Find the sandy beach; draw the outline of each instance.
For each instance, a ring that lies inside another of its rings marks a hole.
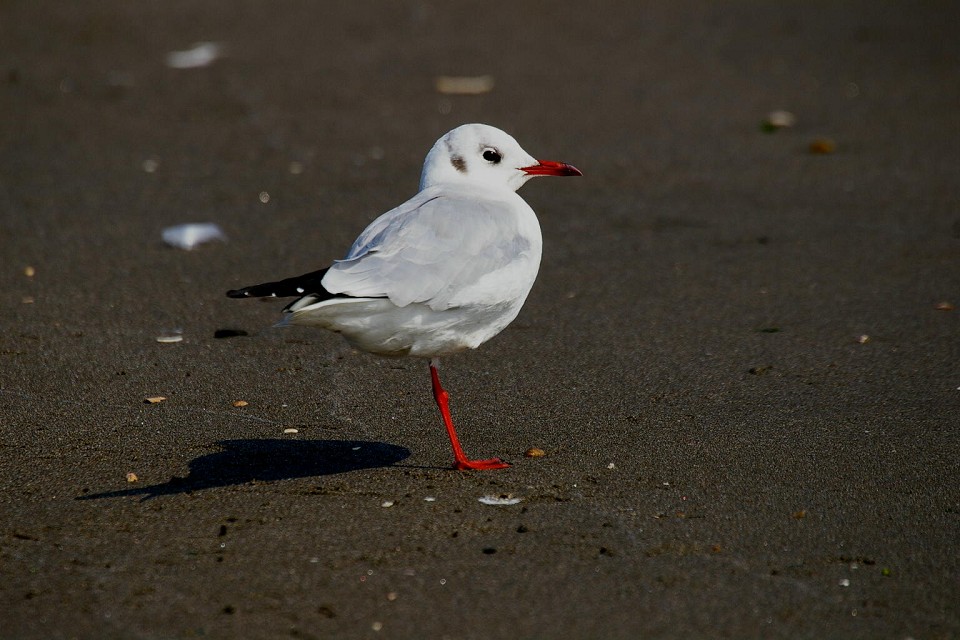
[[[0,638],[165,638],[796,638],[943,639],[960,637],[960,138],[960,8],[952,2],[514,3],[452,2],[17,2],[0,8]],[[473,457],[503,456],[509,470],[456,473],[422,359],[381,359],[354,351],[337,335],[302,328],[274,329],[283,301],[231,301],[225,290],[318,269],[339,258],[371,219],[415,194],[424,156],[439,135],[468,121],[504,128],[534,156],[576,164],[584,178],[533,181],[519,192],[540,216],[545,250],[538,280],[517,321],[481,349],[444,360],[443,376],[463,444]],[[164,245],[162,229],[191,222],[216,223],[227,238],[188,251]],[[441,77],[467,78],[467,93],[436,84]],[[484,496],[519,498],[514,504],[483,504]]]

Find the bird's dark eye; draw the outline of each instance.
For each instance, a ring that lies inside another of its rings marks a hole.
[[[483,159],[494,164],[496,164],[500,162],[502,158],[501,154],[497,150],[488,148],[483,151],[482,155]]]

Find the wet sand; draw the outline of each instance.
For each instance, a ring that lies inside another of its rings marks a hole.
[[[0,10],[0,441],[0,635],[6,638],[947,638],[959,636],[960,394],[960,215],[960,21],[955,3],[672,3],[547,4],[111,2],[6,2]],[[480,350],[444,361],[443,374],[464,445],[473,457],[503,456],[514,466],[497,472],[455,473],[423,361],[381,359],[353,352],[337,335],[303,329],[271,330],[283,303],[228,300],[226,289],[317,269],[341,255],[368,221],[415,192],[423,156],[440,133],[474,120],[505,128],[532,154],[578,165],[582,180],[535,180],[520,192],[540,216],[546,244],[539,280],[517,322]],[[230,240],[188,252],[163,246],[161,229],[184,222],[217,222]],[[206,41],[222,44],[222,57],[204,68],[171,69],[166,54]],[[440,95],[433,83],[441,75],[494,77],[493,91],[476,96]],[[795,126],[765,133],[762,120],[778,108],[796,115]],[[516,505],[488,506],[477,499],[502,493],[523,499]]]

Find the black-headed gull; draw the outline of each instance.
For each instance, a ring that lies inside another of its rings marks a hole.
[[[543,244],[538,220],[531,208],[514,192],[534,176],[581,176],[581,172],[569,164],[537,160],[522,149],[513,137],[496,128],[481,124],[464,124],[438,139],[426,157],[417,196],[380,216],[361,233],[344,258],[324,269],[284,280],[228,291],[229,298],[300,296],[285,308],[284,324],[316,326],[341,333],[351,345],[363,351],[386,356],[406,355],[429,358],[434,395],[452,444],[456,469],[492,469],[510,466],[499,459],[471,460],[465,455],[456,434],[448,406],[448,394],[441,385],[438,372],[439,357],[477,347],[499,333],[517,316],[537,276]]]

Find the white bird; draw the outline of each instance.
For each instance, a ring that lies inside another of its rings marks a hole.
[[[437,141],[425,158],[418,195],[380,216],[361,233],[344,258],[323,269],[292,278],[229,291],[228,297],[300,296],[284,309],[284,324],[317,326],[342,334],[349,343],[360,350],[386,356],[412,356],[429,358],[434,396],[452,444],[456,469],[492,469],[510,466],[499,459],[471,460],[466,456],[458,440],[449,411],[448,394],[440,384],[437,358],[477,347],[499,333],[517,316],[537,276],[542,250],[542,236],[535,213],[515,191],[533,176],[581,176],[581,171],[566,163],[539,161],[523,150],[513,137],[496,128],[481,124],[466,124],[451,130]]]

